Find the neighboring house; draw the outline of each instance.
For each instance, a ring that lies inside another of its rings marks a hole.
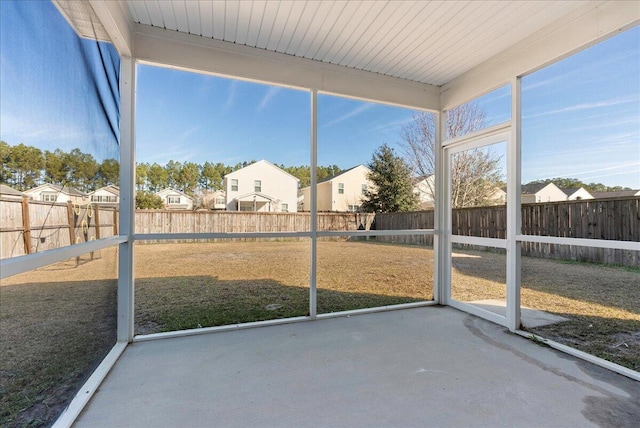
[[[432,174],[428,176],[422,176],[418,177],[414,180],[414,184],[413,189],[419,200],[420,208],[422,209],[433,208],[435,199],[434,195],[435,185],[435,176]]]
[[[70,186],[64,186],[64,187],[57,185],[47,183],[24,192],[24,194],[36,201],[65,203],[68,202],[72,202],[76,204],[85,204],[89,202],[89,195]]]
[[[621,190],[623,191],[601,192],[591,192],[592,197],[597,199],[610,198],[617,198],[640,197],[640,190]]]
[[[564,188],[560,189],[566,194],[568,200],[572,201],[573,200],[579,200],[594,199],[592,195],[588,191],[582,187],[578,188]]]
[[[166,209],[181,210],[189,210],[193,209],[194,202],[193,198],[178,190],[168,187],[154,194],[158,196],[163,200]]]
[[[2,184],[0,184],[0,197],[8,199],[12,199],[21,200],[23,199],[24,193],[12,188],[12,187]]]
[[[567,200],[567,195],[553,183],[549,183],[547,184],[529,184],[521,186],[521,203],[527,204],[528,203],[540,203],[562,201]]]
[[[499,205],[504,204],[506,203],[507,195],[506,190],[498,187],[496,187],[493,192],[490,196],[489,198],[494,204]]]
[[[364,165],[359,165],[342,172],[340,174],[320,180],[317,184],[317,210],[322,211],[343,212],[358,211],[363,201],[366,199],[365,192],[374,186],[366,176],[372,171]],[[304,211],[310,211],[311,205],[311,185],[300,190],[303,197],[303,207]]]
[[[228,174],[224,178],[226,209],[230,211],[282,212],[297,212],[297,198],[299,183],[297,178],[265,160],[261,160],[252,164]]]
[[[426,176],[417,177],[414,182],[414,192],[419,199],[420,207],[422,209],[429,209],[434,207],[434,202],[435,198],[433,192],[435,189],[435,175],[430,175],[425,177]],[[506,203],[506,191],[496,186],[491,195],[489,195],[489,199],[492,203],[498,205]]]
[[[222,190],[216,190],[214,191],[207,191],[202,193],[201,198],[203,208],[213,210],[226,210],[226,201],[225,192]]]
[[[89,193],[90,201],[94,204],[116,206],[119,204],[119,187],[112,185],[108,185]]]

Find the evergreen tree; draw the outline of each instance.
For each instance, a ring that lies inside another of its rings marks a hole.
[[[137,191],[135,199],[135,209],[163,209],[165,208],[163,200],[157,195],[141,191]]]
[[[418,209],[418,198],[413,189],[413,180],[410,168],[401,157],[397,156],[390,147],[385,144],[373,153],[372,159],[368,166],[371,171],[367,177],[374,185],[374,189],[367,190],[365,194],[366,198],[362,205],[363,210],[369,212],[404,212]]]

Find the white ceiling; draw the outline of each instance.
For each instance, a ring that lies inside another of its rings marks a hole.
[[[443,85],[559,18],[583,6],[589,1],[487,1],[483,0],[463,1],[329,1],[276,0],[258,1],[127,0],[126,6],[133,22],[272,51],[429,84]]]

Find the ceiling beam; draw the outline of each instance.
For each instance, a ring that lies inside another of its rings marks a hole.
[[[321,92],[365,100],[425,110],[435,111],[439,110],[440,98],[440,87],[321,62],[265,50],[139,24],[135,24],[134,55],[137,60],[185,70],[202,72],[277,85],[306,89],[315,89]]]
[[[636,1],[609,1],[605,2],[591,2],[559,19],[509,48],[442,86],[441,97],[441,105],[443,110],[449,109],[496,89],[509,83],[514,76],[524,76],[596,43],[613,36],[640,23],[640,8]]]
[[[117,1],[89,0],[90,5],[101,22],[111,41],[121,56],[131,57],[133,52],[133,32],[131,26],[132,21],[123,5]]]

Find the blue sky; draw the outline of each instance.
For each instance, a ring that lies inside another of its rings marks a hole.
[[[523,182],[554,177],[574,177],[585,181],[640,188],[640,27],[624,33],[523,78]],[[242,161],[263,159],[287,165],[309,165],[310,96],[308,92],[139,64],[137,87],[137,161],[163,164],[170,160],[203,163],[207,161],[234,164]],[[113,146],[101,141],[108,129],[93,130],[90,139],[77,126],[77,118],[87,116],[81,109],[69,107],[86,103],[81,94],[65,92],[74,82],[36,72],[43,69],[49,73],[35,51],[28,49],[20,38],[27,32],[6,13],[6,2],[0,2],[2,21],[0,138],[12,144],[25,143],[49,150],[79,147],[100,159],[113,156]],[[384,143],[397,148],[403,127],[409,123],[415,111],[320,94],[318,106],[318,164],[348,168],[369,161],[374,150]],[[481,98],[479,102],[491,125],[510,119],[510,87],[505,87]],[[50,48],[60,56],[59,45],[53,39]],[[14,82],[21,82],[21,88],[16,90]],[[37,65],[29,68],[30,61]]]
[[[118,157],[118,107],[119,101],[117,77],[120,62],[116,51],[112,45],[79,38],[53,5],[49,2],[25,2],[0,1],[0,139],[12,145],[22,143],[38,147],[43,150],[54,150],[58,148],[67,151],[77,148],[98,158]],[[99,97],[87,95],[96,92],[100,93]]]

